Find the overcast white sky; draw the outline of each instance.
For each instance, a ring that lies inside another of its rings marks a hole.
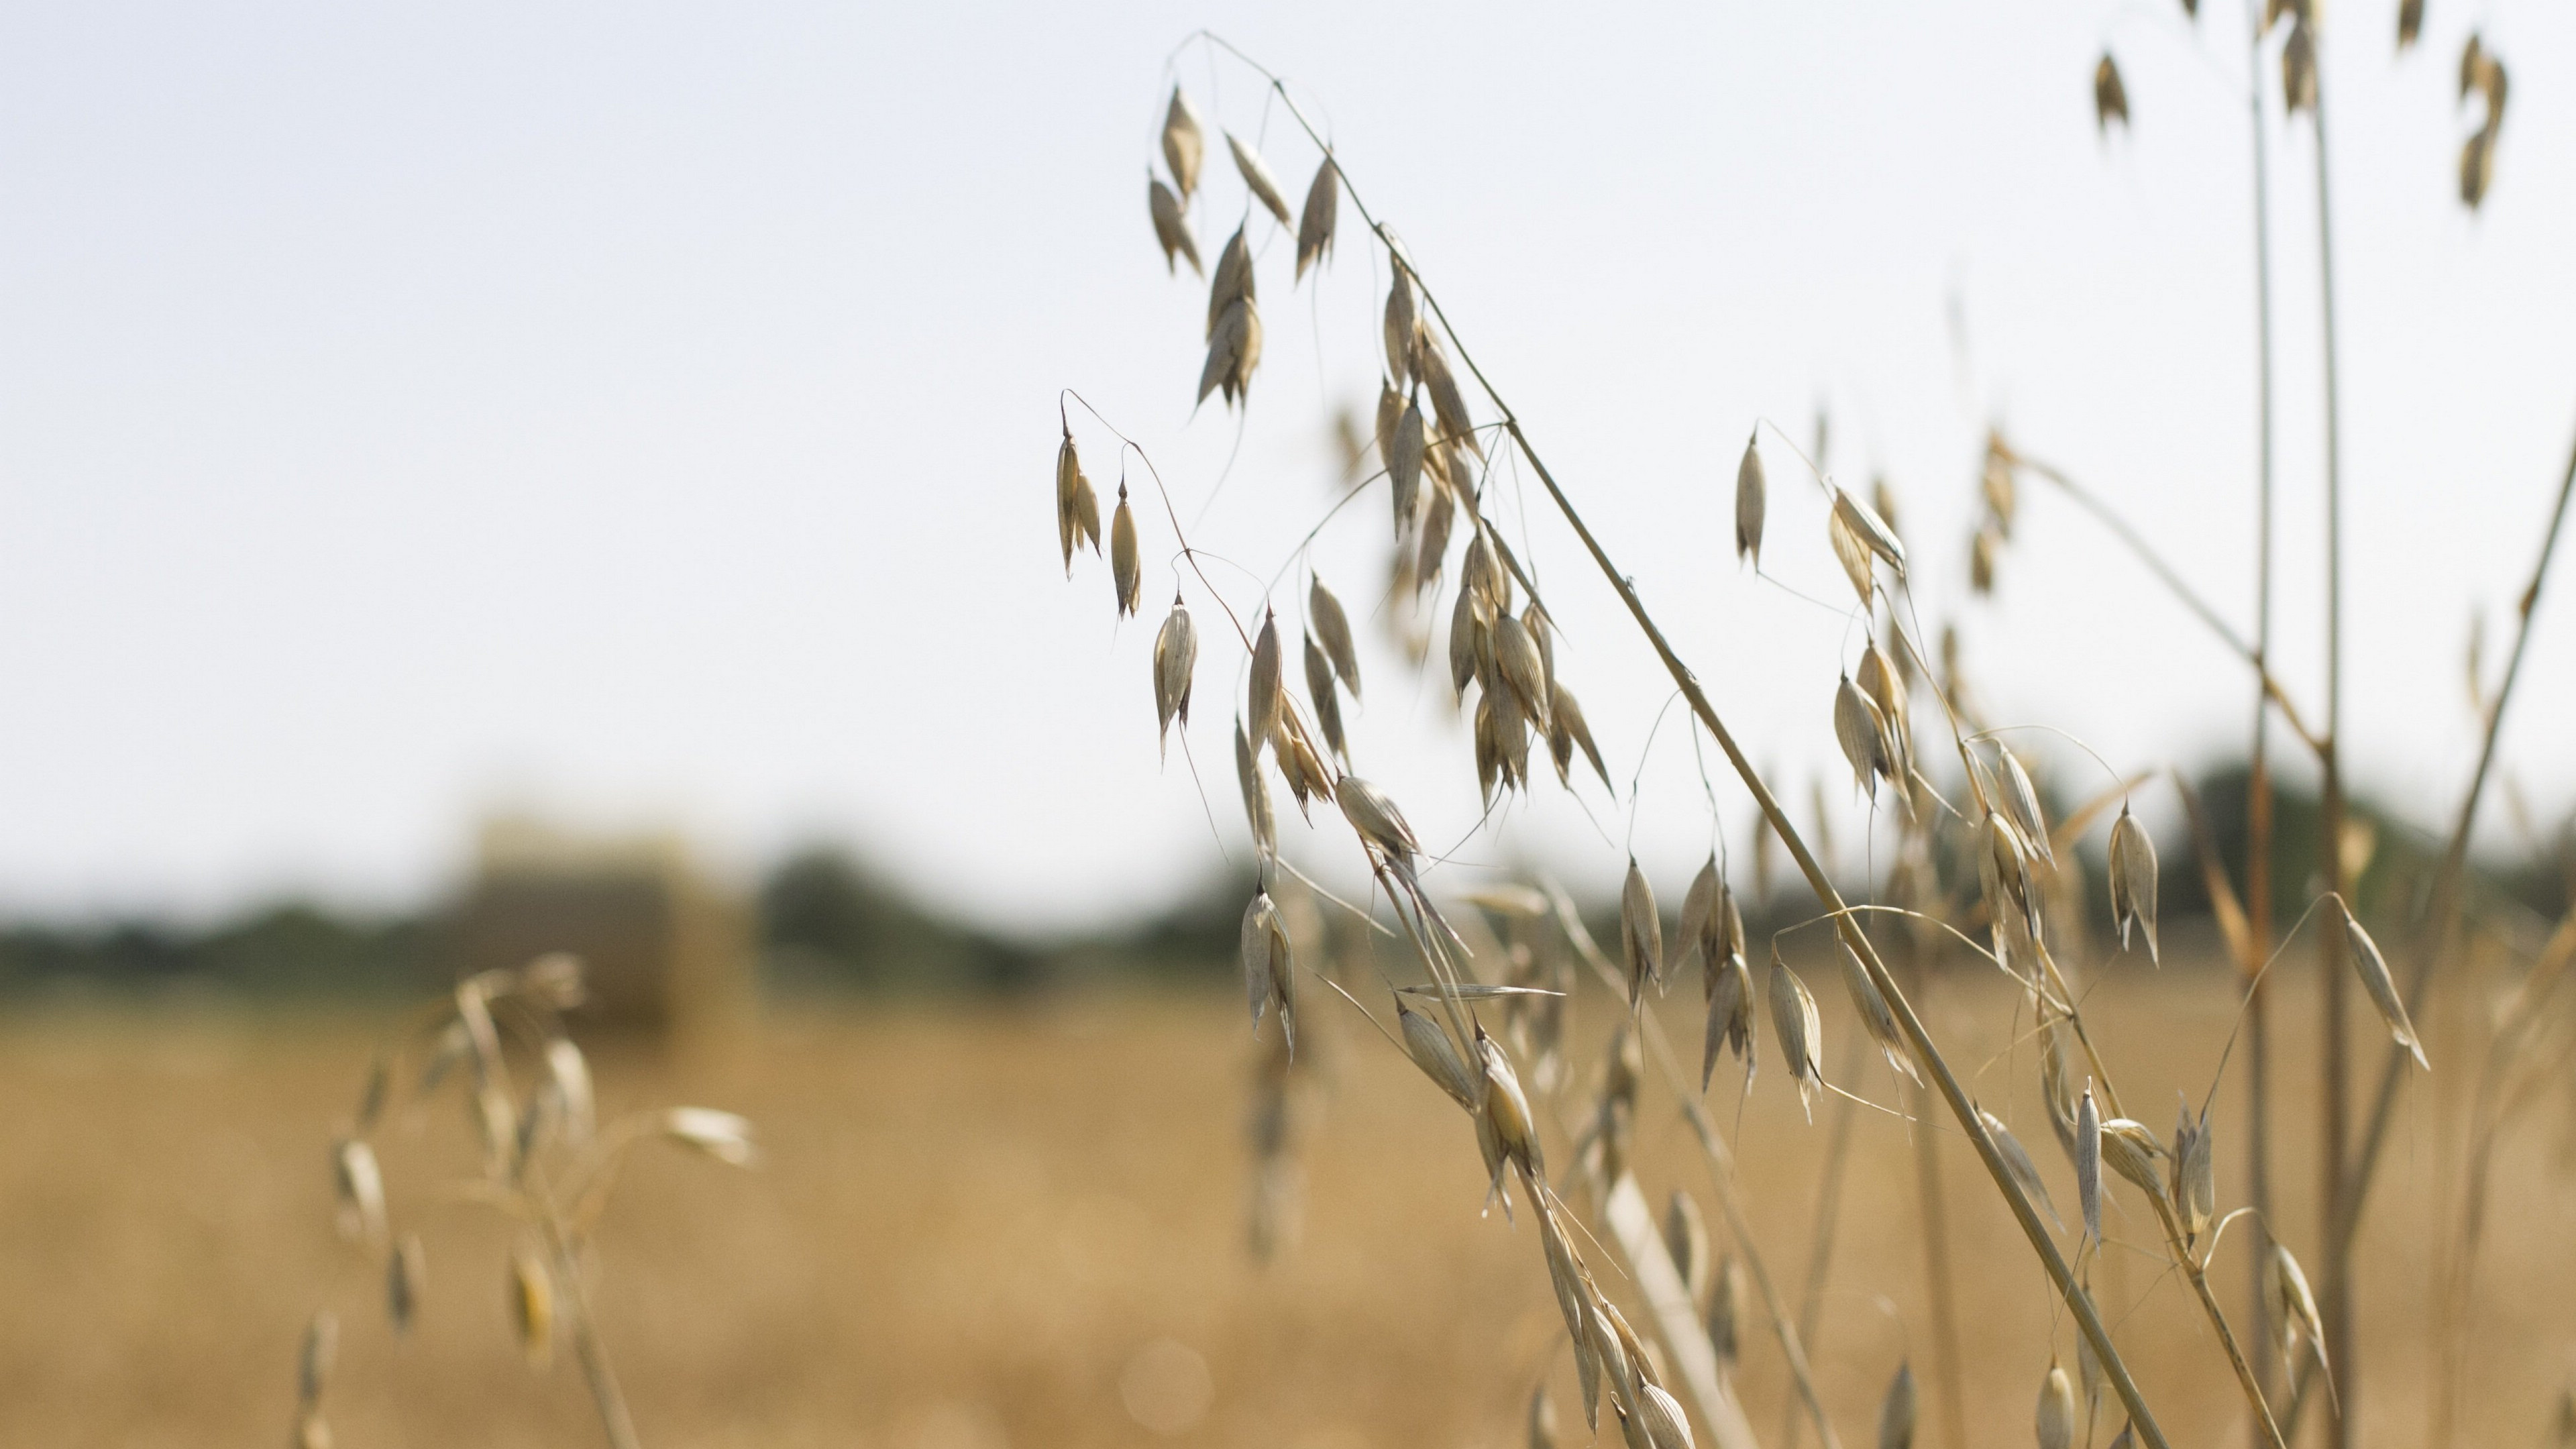
[[[2122,767],[2230,749],[2248,714],[2243,673],[2070,506],[2032,492],[1994,604],[1966,601],[1964,549],[1983,416],[2091,479],[2236,618],[2250,619],[2253,340],[2243,20],[2236,6],[2022,0],[1982,5],[527,5],[118,4],[10,7],[0,40],[0,909],[223,908],[284,890],[401,904],[454,877],[480,811],[519,803],[599,824],[679,824],[743,872],[804,837],[854,839],[936,898],[1036,928],[1097,918],[1187,891],[1217,856],[1185,771],[1157,772],[1143,624],[1113,629],[1103,569],[1058,570],[1050,498],[1058,387],[1075,386],[1153,451],[1188,518],[1225,466],[1235,418],[1189,411],[1204,293],[1163,274],[1142,189],[1175,44],[1207,24],[1296,80],[1372,205],[1394,221],[1471,346],[1761,757],[1798,782],[1831,759],[1829,696],[1852,645],[1840,616],[1738,575],[1726,545],[1733,464],[1757,415],[1806,436],[1824,399],[1840,476],[1886,471],[1902,500],[1928,626],[1953,615],[1995,714],[2073,731]],[[2576,14],[2557,4],[2432,2],[2422,52],[2393,56],[2393,0],[2348,0],[2328,13],[2346,376],[2351,759],[2371,789],[2429,817],[2469,762],[2461,653],[2474,606],[2500,645],[2576,420]],[[1378,267],[1352,234],[1320,287],[1291,288],[1288,240],[1256,221],[1270,340],[1235,468],[1201,541],[1267,577],[1329,499],[1328,409],[1373,394]],[[2310,139],[2275,123],[2284,676],[2316,696],[2320,436]],[[1531,495],[1526,534],[1568,633],[1563,666],[1624,778],[1666,693],[1604,588]],[[1473,818],[1473,779],[1445,704],[1374,651],[1358,753],[1444,844]],[[2542,804],[2565,808],[2576,764],[2557,744],[2576,697],[2576,578],[2546,604],[2507,758]],[[2479,26],[2516,80],[2489,207],[2473,219],[2453,201],[2458,45]],[[1174,64],[1211,119],[1257,137],[1296,195],[1317,160],[1247,73],[1185,47]],[[1682,733],[1656,743],[1636,835],[1650,863],[1680,871],[1708,834]],[[1774,559],[1791,582],[1833,595],[1819,514],[1775,451]],[[1584,815],[1551,799],[1517,815],[1513,836],[1587,882],[1620,866]],[[1385,546],[1382,502],[1338,521],[1312,557],[1364,614]],[[1210,639],[1195,743],[1225,832],[1239,832],[1222,742],[1233,660]],[[2126,70],[2135,135],[2096,138],[2090,75],[2106,43]],[[1243,202],[1220,155],[1194,223],[1211,258]],[[1170,595],[1160,521],[1147,528],[1149,606]],[[1614,842],[1627,815],[1594,788],[1583,800]],[[1258,585],[1217,569],[1238,608]]]

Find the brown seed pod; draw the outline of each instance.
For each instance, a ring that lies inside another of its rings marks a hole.
[[[1321,262],[1334,243],[1340,185],[1338,172],[1333,158],[1328,154],[1317,170],[1305,197],[1299,221],[1295,279],[1300,280],[1309,266]]]
[[[1177,592],[1173,608],[1158,632],[1153,651],[1153,676],[1158,722],[1158,743],[1167,741],[1170,724],[1175,717],[1187,724],[1197,648],[1194,624]]]
[[[1149,213],[1158,243],[1166,259],[1168,274],[1176,274],[1175,256],[1186,259],[1193,268],[1194,275],[1204,275],[1197,247],[1183,217],[1181,202],[1159,178],[1149,180]]]
[[[2458,86],[2458,100],[2464,104],[2471,91],[2479,85],[2487,60],[2481,36],[2473,31],[2465,42],[2459,65]]]
[[[2346,908],[2341,909],[2349,949],[2357,974],[2388,1027],[2394,1041],[2409,1050],[2420,1069],[2429,1070],[2429,1064],[2402,999],[2398,995],[2386,962],[2375,941]]]
[[[1662,935],[1660,917],[1650,884],[1632,855],[1629,862],[1621,893],[1621,939],[1631,1007],[1641,1005],[1645,988],[1659,979],[1662,950]]]
[[[1258,756],[1239,719],[1235,731],[1235,753],[1239,783],[1250,831],[1257,855],[1264,857],[1275,857],[1277,851],[1276,822],[1265,781],[1259,772]]]
[[[2492,177],[2494,130],[2488,127],[2481,127],[2464,141],[2459,164],[2459,192],[2462,203],[2474,211],[2480,208]]]
[[[1812,1099],[1823,1083],[1818,1058],[1822,1047],[1820,1021],[1815,1002],[1802,981],[1784,965],[1775,946],[1771,960],[1768,990],[1773,1027],[1780,1040],[1785,1068],[1798,1085],[1803,1111],[1812,1123]]]
[[[1393,276],[1384,312],[1383,327],[1388,372],[1398,390],[1408,389],[1413,381],[1419,334],[1419,325],[1409,271],[1398,260],[1393,267]]]
[[[1169,102],[1161,139],[1164,157],[1184,204],[1194,195],[1204,152],[1204,136],[1195,112],[1184,93],[1176,85]]]
[[[2424,0],[2401,0],[2398,17],[2398,32],[2397,49],[2402,52],[2412,47],[2419,40],[2424,12]]]
[[[2142,927],[2152,964],[2160,964],[2157,933],[2157,860],[2152,840],[2136,822],[2126,802],[2109,835],[2108,872],[2112,910],[2124,951],[2128,946],[2132,923]]]
[[[1275,619],[1275,611],[1265,610],[1263,625],[1255,640],[1249,672],[1247,711],[1249,735],[1256,746],[1267,740],[1283,707],[1282,688],[1282,650]]]
[[[2097,64],[2094,79],[2094,94],[2097,112],[2097,129],[2106,136],[2110,124],[2116,119],[2126,130],[2129,124],[2128,103],[2121,75],[2112,56],[2106,50]]]
[[[1750,559],[1758,570],[1766,507],[1766,483],[1758,446],[1758,429],[1749,438],[1738,469],[1735,508],[1735,545],[1739,562]]]
[[[1256,151],[1229,132],[1224,133],[1235,163],[1253,197],[1284,226],[1291,225],[1291,214],[1275,179]]]
[[[1116,508],[1113,514],[1110,538],[1110,552],[1117,611],[1121,617],[1137,613],[1140,601],[1141,580],[1137,530],[1125,487],[1121,484]]]

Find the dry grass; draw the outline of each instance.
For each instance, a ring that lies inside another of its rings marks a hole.
[[[917,1449],[1156,1442],[1121,1399],[1121,1374],[1165,1337],[1205,1357],[1215,1392],[1205,1418],[1170,1442],[1328,1447],[1518,1443],[1529,1381],[1550,1357],[1567,1388],[1561,1328],[1530,1229],[1476,1216],[1484,1177],[1467,1127],[1411,1065],[1318,1004],[1305,1018],[1330,1054],[1331,1085],[1308,1151],[1304,1240],[1264,1270],[1244,1253],[1244,1086],[1254,1062],[1236,1001],[1082,1000],[1027,1012],[903,1012],[772,1021],[753,1039],[677,1062],[603,1058],[603,1111],[686,1099],[744,1111],[759,1122],[768,1162],[758,1174],[718,1172],[675,1151],[640,1155],[600,1238],[600,1311],[648,1444],[874,1444]],[[429,1160],[471,1172],[468,1136],[443,1106],[425,1147],[386,1153],[395,1203],[428,1238],[428,1290],[417,1337],[396,1344],[380,1317],[380,1269],[334,1237],[326,1145],[376,1037],[369,1023],[80,1018],[23,1020],[0,1039],[0,1111],[12,1127],[0,1168],[0,1439],[24,1444],[274,1444],[290,1426],[296,1342],[325,1286],[344,1323],[331,1415],[342,1445],[583,1444],[599,1432],[570,1364],[538,1377],[520,1364],[504,1314],[505,1235],[480,1210],[417,1208]],[[1867,1112],[1857,1122],[1838,1249],[1814,1359],[1846,1438],[1863,1443],[1899,1357],[1930,1358],[1911,1154],[1901,1123]],[[2073,1360],[2063,1312],[1988,1183],[1951,1136],[1944,1181],[1959,1252],[1970,1427],[1980,1442],[2023,1442],[2050,1341]],[[2500,1213],[2484,1260],[2466,1442],[2536,1443],[2568,1371],[2576,1249],[2554,1211]],[[2394,1431],[2423,1423],[2429,1373],[2430,1183],[2443,1150],[2437,1081],[2409,1096],[2362,1248],[2374,1411]],[[2233,1441],[2243,1412],[2185,1288],[2158,1275],[2152,1222],[2124,1183],[2104,1227],[2115,1245],[2096,1279],[2115,1318],[2144,1296],[2118,1335],[2179,1443]],[[2219,976],[2123,966],[2089,1004],[2124,1079],[2201,1082],[2233,1006]],[[1805,1126],[1778,1070],[1765,1071],[1741,1130],[1740,1180],[1761,1246],[1786,1262],[1801,1258],[1827,1131]],[[2506,1146],[2497,1199],[2528,1208],[2567,1200],[2554,1102]],[[1935,994],[1932,1021],[1966,1072],[1999,1047],[2010,995],[1978,987]],[[2070,1180],[2043,1123],[2028,1052],[1975,1084],[2030,1142],[2062,1203]],[[1706,1196],[1683,1126],[1649,1094],[1637,1160]],[[1776,1344],[1747,1328],[1744,1389],[1763,1423],[1785,1391]],[[2217,1116],[2222,1201],[2241,1175],[2242,1134],[2225,1099]],[[1595,1044],[1619,1011],[1598,993],[1578,1001],[1569,1040]],[[1827,1060],[1847,1062],[1848,1007],[1826,995]],[[2216,1272],[2232,1298],[2242,1291],[2244,1239],[2231,1237]],[[2295,1191],[2315,1178],[2304,1147],[2291,1143],[2278,1179]],[[2285,1079],[2308,1080],[2314,1041],[2285,1039]],[[2312,1203],[2283,1205],[2294,1247],[2314,1239]],[[2309,1020],[2303,979],[2286,983],[2291,1022]],[[2424,1024],[2437,1062],[2450,1029],[2447,1009]],[[1888,1099],[1889,1072],[1872,1058],[1860,1085]],[[1709,1100],[1724,1124],[1735,1106],[1724,1075]]]

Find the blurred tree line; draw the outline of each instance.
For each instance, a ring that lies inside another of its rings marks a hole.
[[[1215,877],[1166,911],[1091,934],[1035,940],[995,932],[928,906],[845,849],[820,844],[792,853],[767,872],[754,891],[762,981],[769,992],[794,999],[849,993],[1015,992],[1114,981],[1140,984],[1226,977],[1233,972],[1241,910],[1252,889],[1249,875]],[[412,998],[445,987],[455,975],[446,904],[407,914],[363,915],[290,901],[196,929],[144,919],[0,924],[0,995],[93,993],[139,995],[195,990],[255,998]],[[2576,836],[2563,826],[2543,834],[2501,806],[2494,815],[2516,820],[2517,851],[2475,862],[2473,890],[2554,921],[2576,896]],[[2356,884],[2356,904],[2366,919],[2395,920],[2411,911],[2439,856],[2441,837],[2357,802],[2353,814],[2375,837],[2368,867]],[[2314,795],[2286,784],[2276,792],[2276,921],[2286,930],[2315,886],[2318,815]],[[2158,839],[2166,937],[2214,945],[2198,849],[2187,830]],[[2242,882],[2247,774],[2241,766],[2211,770],[2197,783],[2215,842],[2231,881]],[[1756,931],[1811,915],[1784,877],[1770,911],[1754,910]],[[2109,921],[2098,848],[2082,860],[2096,923]],[[1596,937],[1615,941],[1615,902],[1593,901]],[[1973,893],[1974,876],[1953,861],[1941,873],[1958,890]],[[2141,797],[2172,787],[2157,781],[2140,787]],[[1678,880],[1666,909],[1678,908]]]

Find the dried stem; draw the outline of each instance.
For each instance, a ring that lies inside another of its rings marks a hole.
[[[1849,1094],[1838,1096],[1812,1225],[1806,1280],[1798,1318],[1798,1334],[1804,1345],[1815,1345],[1830,1268],[1858,1100]],[[1785,1449],[1799,1449],[1799,1419],[1793,1411],[1785,1417],[1782,1440]],[[1859,1058],[1859,1038],[1846,1038],[1843,1054],[1846,1063],[1840,1074],[1848,1081]]]
[[[576,1254],[563,1236],[550,1228],[549,1235],[555,1273],[570,1308],[567,1327],[573,1339],[575,1350],[611,1449],[642,1449],[629,1410],[597,1330]]]

